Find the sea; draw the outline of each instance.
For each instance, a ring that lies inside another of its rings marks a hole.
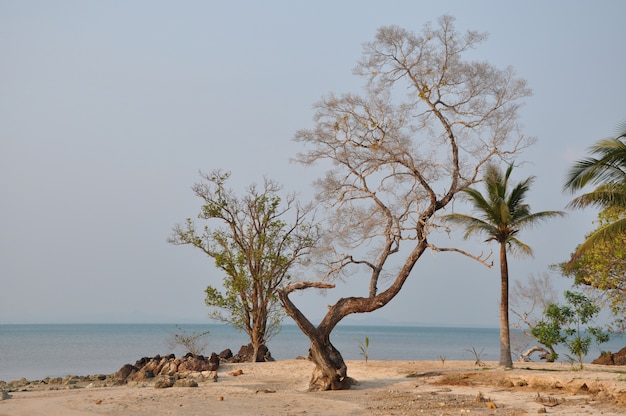
[[[128,363],[133,364],[140,358],[171,354],[184,355],[187,351],[171,342],[175,334],[209,333],[203,338],[205,355],[230,349],[235,355],[241,346],[249,342],[246,334],[223,324],[16,324],[12,325],[0,325],[0,380],[9,381],[25,378],[31,380],[78,375],[112,374]],[[483,361],[497,361],[499,357],[499,328],[404,326],[394,326],[340,325],[331,334],[331,341],[346,360],[363,360],[365,351],[369,360],[474,360],[478,357]],[[267,343],[274,360],[292,359],[308,355],[309,341],[296,325],[283,325],[280,332]],[[626,345],[626,336],[620,336],[601,346],[593,345],[586,361],[590,361],[598,357],[602,351],[616,352]],[[527,348],[530,341],[514,330],[512,334],[512,353],[515,362],[519,350]],[[564,359],[566,351],[558,351]]]

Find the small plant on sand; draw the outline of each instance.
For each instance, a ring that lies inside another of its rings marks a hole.
[[[484,350],[484,348],[478,352],[476,350],[473,346],[471,349],[466,349],[466,351],[470,352],[474,355],[475,359],[475,365],[482,367],[486,366],[487,365],[483,362],[481,357]]]
[[[600,307],[592,300],[581,293],[565,291],[566,305],[551,303],[544,313],[544,319],[538,323],[532,331],[533,336],[543,344],[564,344],[572,355],[567,358],[573,366],[576,362],[583,369],[583,361],[593,341],[599,344],[607,342],[610,338],[610,333],[599,327],[590,326],[600,312]]]
[[[178,332],[174,334],[167,340],[168,346],[172,350],[179,346],[185,348],[186,351],[196,356],[202,355],[206,349],[208,342],[203,340],[209,333],[209,331],[199,332],[188,332],[181,328],[180,326],[176,325]]]
[[[366,363],[368,362],[369,354],[368,356],[369,342],[369,338],[365,336],[364,341],[355,338],[359,345],[360,353],[364,358]]]
[[[440,355],[439,358],[441,360],[442,364],[442,366],[445,366],[446,357],[445,353],[444,355]]]

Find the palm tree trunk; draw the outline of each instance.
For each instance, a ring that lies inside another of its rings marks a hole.
[[[509,324],[509,283],[508,266],[506,246],[506,242],[502,242],[500,248],[500,260],[501,282],[500,322],[500,359],[499,364],[504,367],[511,368],[512,364],[510,341]]]

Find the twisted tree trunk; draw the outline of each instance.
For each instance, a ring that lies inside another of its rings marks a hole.
[[[340,352],[333,346],[328,338],[319,335],[312,341],[309,353],[310,358],[316,365],[309,382],[309,390],[321,391],[330,390],[342,390],[349,389],[352,385],[356,384],[357,381],[347,376],[347,367]]]
[[[351,385],[357,384],[355,380],[347,376],[347,367],[340,352],[334,347],[330,341],[330,334],[334,326],[325,326],[315,327],[292,302],[288,296],[289,291],[301,285],[306,287],[327,288],[333,288],[334,284],[318,282],[307,282],[299,284],[292,284],[290,289],[286,290],[279,290],[279,295],[286,311],[294,320],[310,341],[309,357],[316,365],[309,382],[309,391],[315,391],[338,390],[349,389]]]

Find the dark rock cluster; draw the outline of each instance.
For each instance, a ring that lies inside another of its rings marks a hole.
[[[237,354],[233,355],[231,350],[227,349],[223,351],[219,354],[219,358],[223,361],[231,363],[252,362],[252,361],[261,362],[265,362],[274,361],[269,350],[266,346],[262,345],[259,349],[256,360],[253,359],[254,354],[254,350],[251,344],[241,346],[241,347]]]
[[[214,352],[208,357],[189,353],[184,356],[177,358],[173,353],[165,356],[144,357],[138,360],[133,364],[125,364],[115,373],[108,375],[103,374],[83,376],[50,377],[40,380],[32,380],[22,379],[9,382],[0,381],[1,401],[10,397],[9,392],[43,390],[53,390],[104,387],[123,385],[153,385],[157,388],[176,387],[198,387],[198,382],[209,381],[217,381],[217,371],[221,362],[237,363],[253,361],[254,351],[250,344],[242,346],[237,354],[233,355],[230,349],[222,351],[219,355]],[[263,346],[259,350],[256,361],[274,361],[267,347]]]
[[[126,364],[111,377],[120,384],[125,384],[131,381],[139,382],[154,378],[158,376],[167,376],[172,377],[177,374],[212,372],[216,372],[219,366],[220,359],[215,352],[209,358],[205,356],[189,354],[179,358],[172,354],[166,356],[144,357],[137,361],[134,365]]]

